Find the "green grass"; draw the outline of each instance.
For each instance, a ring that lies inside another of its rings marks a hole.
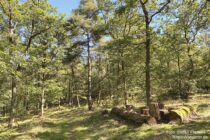
[[[179,124],[159,124],[151,126],[146,124],[141,125],[143,126],[138,126],[128,123],[113,116],[105,117],[101,114],[101,109],[95,109],[95,111],[89,112],[85,107],[79,108],[69,108],[67,107],[55,108],[47,110],[43,119],[38,116],[32,116],[27,119],[18,122],[18,126],[12,129],[8,129],[6,126],[6,122],[3,123],[6,118],[1,118],[0,135],[0,140],[170,140],[172,135],[168,133],[179,130],[191,130],[196,131],[205,130],[209,140],[210,138],[210,107],[202,101],[199,107],[201,111],[202,118],[194,121],[190,123],[178,125]],[[191,135],[195,137],[195,134]]]

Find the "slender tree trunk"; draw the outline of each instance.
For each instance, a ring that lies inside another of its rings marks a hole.
[[[11,83],[12,83],[11,89],[12,93],[11,99],[10,112],[10,116],[8,125],[9,127],[13,127],[14,126],[15,110],[16,106],[17,90],[16,79],[15,75],[12,74],[12,79]],[[15,27],[15,23],[13,21],[13,13],[10,1],[8,1],[9,3],[9,22],[8,20],[9,24],[9,38],[8,38],[11,45],[14,45],[15,44],[14,35]],[[9,52],[12,57],[13,53],[11,49],[10,52]]]
[[[72,105],[73,103],[73,96],[75,92],[76,85],[75,84],[75,74],[74,67],[75,66],[71,65],[71,75],[72,73],[71,80],[71,88],[70,101]]]
[[[24,106],[27,113],[28,115],[29,113],[29,105],[28,96],[29,94],[27,90],[24,98]],[[26,80],[26,84],[27,86],[27,82]]]
[[[143,2],[143,0],[139,0],[139,1],[141,5],[142,10],[143,10],[145,21],[146,37],[145,45],[146,51],[146,59],[145,70],[146,68],[145,81],[146,94],[147,102],[147,106],[150,106],[151,100],[151,89],[150,72],[150,62],[151,56],[150,52],[151,46],[151,37],[150,24],[152,20],[152,18],[164,10],[166,6],[170,3],[170,0],[167,0],[167,1],[160,9],[156,11],[153,15],[149,16],[149,12],[151,11],[148,10],[146,5],[149,1],[147,0]]]
[[[38,102],[36,106],[36,109],[39,110],[40,108],[40,102]]]
[[[17,96],[16,93],[17,95],[16,83],[16,79],[13,75],[12,80],[12,96],[11,100],[10,115],[9,122],[8,126],[11,127],[15,126],[14,125],[15,110],[16,102],[17,98],[16,100]]]
[[[146,23],[146,40],[145,44],[146,50],[146,61],[145,65],[146,73],[145,77],[146,81],[145,84],[146,92],[147,104],[149,107],[151,100],[151,93],[150,89],[151,90],[150,75],[150,58],[151,60],[150,52],[151,38],[149,26],[149,23],[146,19],[145,25]],[[148,19],[148,17],[144,18],[147,19]]]
[[[146,36],[145,47],[146,51],[146,55],[145,70],[145,84],[146,94],[146,98],[147,106],[149,106],[151,101],[151,93],[150,89],[151,91],[150,75],[150,61],[151,57],[150,54],[151,40],[150,25],[151,20],[150,22],[150,20],[148,11],[145,4],[147,4],[142,1],[143,0],[140,0],[140,1],[144,15],[145,22]]]
[[[88,66],[88,110],[92,110],[93,103],[92,98],[92,77],[91,72],[92,74],[91,69],[91,65],[90,50],[90,35],[88,32],[87,37],[87,44],[88,58],[88,62],[87,60]]]
[[[41,94],[41,117],[43,117],[44,113],[45,100],[44,95],[45,97],[45,93],[44,88]]]
[[[101,104],[101,82],[100,84],[101,76],[101,71],[102,73],[101,68],[101,58],[99,55],[99,59],[98,64],[99,62],[98,67],[98,78],[99,76],[98,88],[99,92],[98,90],[98,100],[97,101],[99,107]]]
[[[106,67],[108,75],[108,90],[110,98],[111,102],[112,100],[112,90],[111,92],[112,87],[110,77],[109,62],[107,65],[107,69]]]
[[[179,81],[178,81],[178,85],[179,85],[179,95],[180,95],[180,98],[182,96],[182,93],[181,93],[181,85],[182,85],[182,81],[181,81],[181,67],[180,67],[180,55],[178,54],[178,61],[177,61],[177,64],[178,64],[178,75],[179,75]],[[179,52],[178,52],[179,53]]]
[[[5,106],[2,108],[3,110],[2,114],[4,118],[5,117],[7,112],[6,106]]]
[[[187,51],[189,62],[189,80],[191,80],[193,75],[194,70],[194,66],[191,53],[191,49],[189,39],[186,39],[187,43]]]
[[[79,95],[76,95],[77,102],[77,106],[80,107],[80,102]]]
[[[101,90],[99,88],[98,94],[98,100],[97,101],[99,107],[101,104]],[[102,87],[98,87],[100,88]]]
[[[125,68],[125,64],[124,60],[121,61],[122,71],[122,75],[123,85],[124,99],[125,103],[124,101],[125,106],[128,105],[128,95],[126,89],[126,81]],[[123,58],[123,53],[122,56]]]
[[[168,87],[171,88],[170,74],[170,58],[169,61],[167,63],[167,70],[168,68],[167,73],[167,77],[168,81],[167,79],[168,83]]]
[[[67,99],[67,103],[70,105],[72,105],[71,96],[71,87],[72,89],[71,84],[71,79],[69,74],[68,84],[68,88]]]

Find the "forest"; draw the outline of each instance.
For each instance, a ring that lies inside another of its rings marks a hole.
[[[0,140],[103,140],[111,139],[116,140],[171,140],[192,140],[196,139],[205,140],[210,139],[210,0],[80,0],[79,6],[68,16],[60,12],[46,0],[0,0]]]

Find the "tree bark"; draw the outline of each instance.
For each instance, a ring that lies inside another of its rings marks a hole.
[[[2,108],[2,116],[5,117],[6,115],[6,107],[4,105]]]
[[[12,80],[12,95],[11,100],[10,115],[9,122],[8,126],[11,127],[15,126],[14,125],[15,110],[16,103],[17,97],[16,81],[16,79],[13,75]]]
[[[80,102],[79,95],[76,95],[77,102],[77,106],[80,107]]]
[[[107,76],[108,80],[108,90],[111,102],[112,100],[112,93],[111,89],[112,89],[111,85],[110,72],[109,67],[109,63],[107,62],[108,63],[106,67],[106,70],[108,74],[108,78]]]
[[[150,71],[150,62],[151,56],[150,52],[151,48],[151,38],[150,23],[151,23],[153,18],[158,14],[164,10],[166,6],[170,3],[170,0],[166,0],[168,1],[158,9],[155,13],[150,16],[149,15],[149,11],[146,6],[146,5],[148,2],[148,0],[147,0],[144,2],[141,0],[138,1],[140,2],[144,15],[145,22],[146,36],[145,46],[146,50],[146,54],[145,71],[146,71],[145,74],[145,82],[146,94],[147,102],[147,106],[149,106],[151,102],[151,88]]]
[[[186,35],[185,36],[185,38],[187,46],[187,52],[189,63],[189,72],[188,79],[191,80],[193,75],[194,69],[194,64],[192,58],[191,51],[190,42]],[[184,33],[186,34],[188,33]]]
[[[67,100],[67,104],[72,105],[71,94],[71,79],[69,74],[68,83],[68,87]]]
[[[12,82],[11,80],[12,84],[11,88],[12,94],[11,99],[10,112],[10,116],[8,125],[9,127],[13,127],[14,126],[15,110],[17,94],[17,89],[16,78],[14,74],[12,74]],[[15,43],[14,37],[15,27],[15,23],[13,21],[13,13],[10,1],[8,1],[9,7],[9,11],[8,15],[9,21],[8,20],[9,24],[9,37],[8,39],[11,45],[14,45]],[[9,52],[12,57],[13,53],[11,49],[10,52]]]
[[[124,60],[121,61],[122,69],[122,75],[123,85],[124,99],[125,102],[124,103],[126,107],[128,104],[128,95],[126,89],[126,81],[125,68],[125,64]],[[123,55],[122,56],[123,58]]]
[[[44,88],[41,94],[41,117],[43,117],[44,113],[45,100],[44,95],[45,97],[45,93]]]
[[[98,75],[99,79],[98,86],[98,100],[97,101],[99,107],[101,103],[101,82],[100,84],[101,76],[101,71],[102,73],[101,68],[101,58],[99,55],[99,57],[98,64],[99,62],[98,67]]]
[[[92,104],[93,106],[92,97],[92,77],[91,72],[92,74],[91,69],[91,65],[90,50],[90,35],[88,32],[87,37],[87,46],[88,60],[87,59],[88,67],[88,110],[92,110]]]
[[[75,86],[76,88],[75,83],[75,76],[74,67],[72,63],[70,66],[71,71],[71,75],[69,79],[69,84],[68,99],[68,103],[69,105],[73,105],[73,97],[75,90]]]
[[[150,26],[150,21],[149,16],[145,3],[142,2],[142,0],[140,0],[140,2],[142,6],[143,11],[145,20],[146,38],[145,44],[146,54],[145,70],[145,86],[146,92],[147,106],[149,106],[151,101],[151,95],[150,91],[151,87],[150,78],[150,57],[151,59],[150,52],[151,39]]]
[[[182,95],[181,91],[182,81],[181,77],[181,73],[180,60],[180,54],[178,54],[178,62],[177,60],[178,67],[178,71],[179,79],[178,84],[179,88],[179,92],[180,98],[182,96],[181,93]],[[179,53],[179,52],[178,51],[178,53]]]

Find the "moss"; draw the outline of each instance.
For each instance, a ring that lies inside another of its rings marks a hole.
[[[176,113],[177,113],[180,117],[182,123],[187,117],[190,117],[188,116],[192,114],[192,109],[190,107],[184,106],[182,106],[177,109],[171,110]]]

